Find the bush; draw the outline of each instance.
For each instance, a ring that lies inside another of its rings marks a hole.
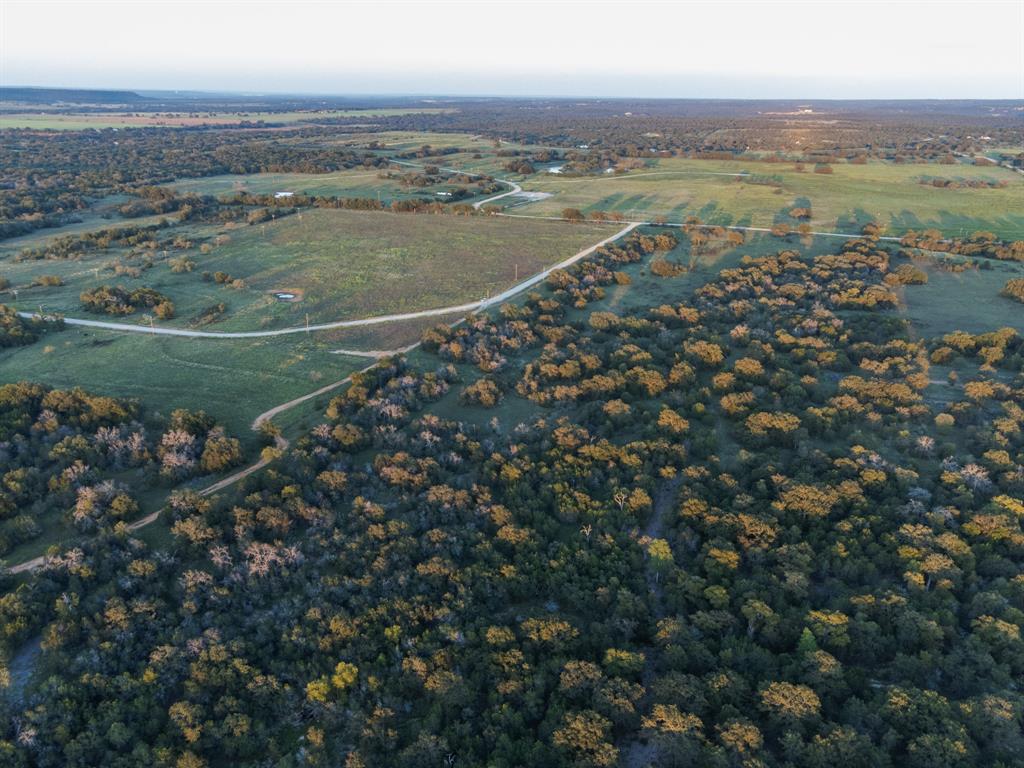
[[[1006,284],[1002,290],[1001,295],[1015,300],[1024,304],[1024,279],[1011,279]]]
[[[500,401],[502,394],[500,389],[496,383],[490,379],[482,379],[464,388],[460,395],[460,399],[465,403],[472,404],[476,404],[486,408],[494,407]]]

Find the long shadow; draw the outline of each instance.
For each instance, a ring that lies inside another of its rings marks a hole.
[[[850,212],[837,217],[836,225],[837,231],[843,232],[858,233],[862,230],[865,225],[874,222],[874,217],[862,208],[857,208]]]
[[[644,210],[644,201],[648,199],[648,196],[640,194],[636,194],[622,200],[617,204],[616,209],[621,211]]]
[[[719,203],[715,200],[711,200],[701,207],[696,214],[702,222],[722,226],[730,226],[733,219],[732,214],[720,208]]]
[[[592,208],[595,210],[612,210],[620,204],[624,197],[624,193],[618,192],[603,197],[593,204]]]
[[[681,222],[686,216],[686,212],[690,206],[686,203],[680,203],[669,210],[669,211],[666,215],[670,222]]]

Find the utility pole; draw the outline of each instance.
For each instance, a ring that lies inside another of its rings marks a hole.
[[[309,333],[309,316],[308,311],[305,316],[306,332]]]

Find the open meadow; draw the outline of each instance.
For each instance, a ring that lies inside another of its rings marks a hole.
[[[982,333],[1004,327],[1011,327],[1024,335],[1024,305],[1000,294],[1008,280],[1024,278],[1024,264],[1008,262],[987,262],[984,269],[968,269],[959,273],[939,266],[945,263],[962,261],[955,258],[944,260],[925,259],[915,263],[929,276],[926,284],[906,287],[903,292],[905,314],[922,336],[935,336],[960,330],[972,333]]]
[[[256,195],[270,195],[280,193],[289,193],[312,196],[361,198],[381,201],[386,204],[396,200],[435,198],[440,193],[449,192],[461,185],[444,183],[422,186],[403,185],[398,177],[410,168],[392,171],[393,178],[387,178],[387,172],[370,169],[353,169],[320,174],[300,173],[283,173],[233,174],[181,180],[169,185],[180,192],[219,196],[239,192],[245,192]],[[466,197],[459,202],[467,202],[476,198]]]
[[[769,227],[780,222],[795,226],[805,220],[789,216],[794,208],[811,208],[808,222],[814,230],[856,232],[869,220],[884,224],[891,235],[934,227],[950,237],[986,229],[1007,240],[1024,238],[1024,176],[1004,168],[967,165],[904,165],[878,162],[830,165],[831,174],[814,173],[812,164],[797,172],[793,163],[769,163],[741,160],[727,161],[664,158],[648,160],[645,167],[620,174],[574,177],[540,173],[522,181],[524,190],[549,193],[550,197],[516,207],[515,213],[556,216],[569,207],[588,213],[596,211],[618,212],[628,219],[651,219],[660,216],[677,223],[692,215],[713,224]],[[1006,182],[1003,188],[937,188],[920,182],[935,177]]]
[[[125,333],[69,326],[62,331],[49,334],[36,345],[0,349],[0,384],[25,380],[41,381],[58,388],[82,387],[90,392],[112,396],[138,398],[149,411],[167,416],[174,408],[203,409],[215,417],[246,445],[255,446],[256,438],[250,429],[253,419],[265,410],[340,379],[370,362],[364,359],[331,353],[337,346],[319,338],[316,334],[248,339],[194,339]]]
[[[254,331],[296,326],[306,322],[319,323],[417,311],[467,303],[493,295],[611,234],[608,225],[478,216],[471,217],[316,209],[261,224],[224,230],[213,226],[176,227],[184,236],[211,241],[219,235],[226,236],[206,254],[197,248],[155,255],[151,265],[132,278],[116,274],[120,255],[106,251],[80,260],[4,261],[1,272],[14,287],[22,286],[13,305],[24,310],[44,309],[70,316],[144,323],[141,312],[124,318],[84,314],[79,297],[81,291],[112,283],[153,288],[174,301],[177,316],[165,324],[171,327],[188,327],[210,307],[223,303],[225,309],[207,330]],[[196,263],[191,272],[173,272],[170,262],[185,255]],[[44,275],[61,276],[64,285],[27,287]],[[231,283],[204,279],[203,273],[230,275]],[[280,301],[274,292],[291,292],[297,300]],[[145,262],[137,258],[127,264]]]

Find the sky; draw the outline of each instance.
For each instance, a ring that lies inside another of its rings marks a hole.
[[[1024,98],[1024,0],[1001,2],[827,2],[560,2],[477,0],[473,2],[366,2],[134,0],[118,2],[0,0],[0,81],[1,85],[340,94],[494,95],[665,98]]]

